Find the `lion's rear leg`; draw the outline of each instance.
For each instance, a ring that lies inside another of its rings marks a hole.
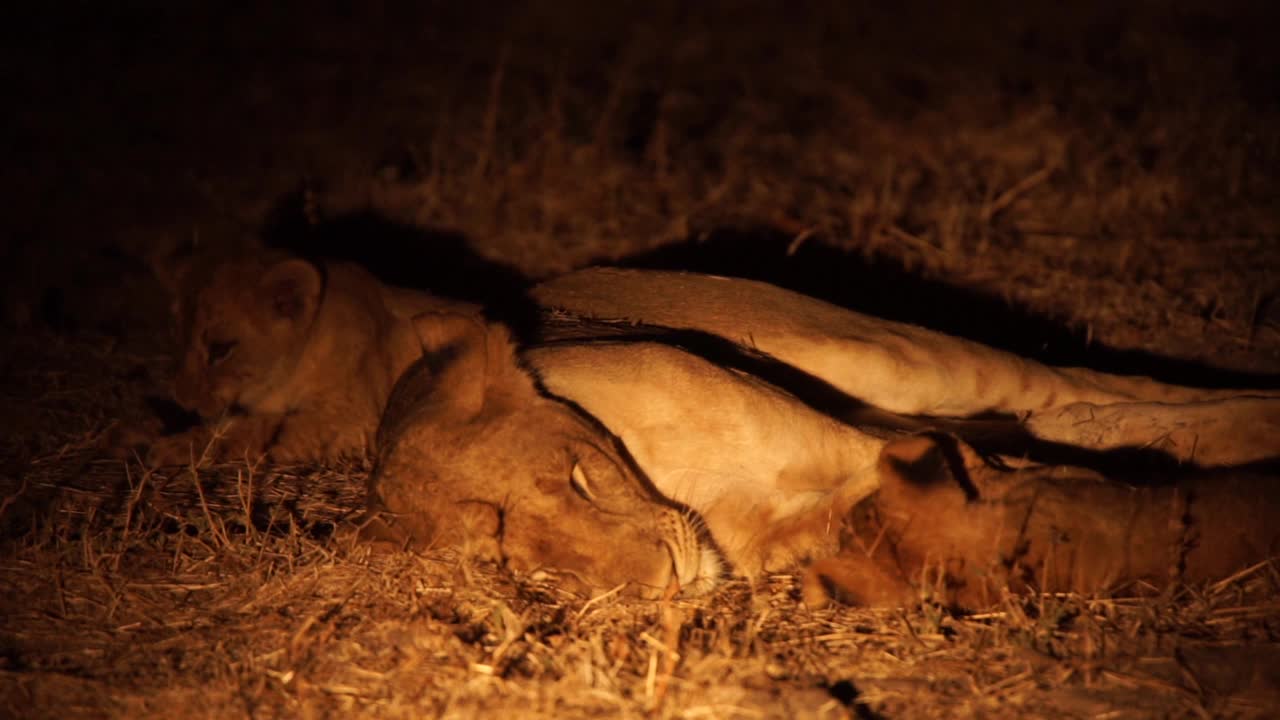
[[[1127,447],[1142,447],[1163,451],[1182,461],[1205,465],[1235,465],[1280,457],[1280,402],[1271,398],[1243,397],[1215,401],[1180,404],[1152,403],[1123,403],[1107,405],[1080,403],[1032,415],[1025,424],[1037,436],[1048,440],[1103,450]]]

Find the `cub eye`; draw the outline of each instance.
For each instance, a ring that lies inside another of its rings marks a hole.
[[[595,501],[595,496],[591,490],[589,481],[581,465],[575,462],[572,469],[570,479],[570,483],[575,492],[584,499],[590,501]]]
[[[207,348],[207,361],[210,366],[216,365],[231,355],[235,349],[238,343],[235,341],[227,341],[223,342],[209,342]]]

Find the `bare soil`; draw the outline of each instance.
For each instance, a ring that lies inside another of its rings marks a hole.
[[[1214,385],[1280,385],[1280,61],[1271,9],[1260,3],[897,3],[883,10],[842,3],[569,3],[371,3],[348,6],[125,3],[23,9],[8,26],[1,74],[10,85],[2,261],[4,341],[0,381],[0,715],[16,717],[596,717],[1274,717],[1280,707],[1280,575],[1272,562],[1216,584],[1146,598],[1012,597],[978,614],[953,614],[924,603],[897,611],[806,610],[794,574],[737,582],[699,601],[634,602],[610,593],[581,598],[454,554],[375,554],[351,538],[368,468],[359,464],[296,468],[205,464],[167,475],[100,451],[113,426],[154,416],[169,374],[165,300],[146,263],[184,243],[266,242],[363,260],[391,277],[482,299],[508,299],[512,284],[600,261],[758,276],[860,309],[936,327],[1050,360]]]

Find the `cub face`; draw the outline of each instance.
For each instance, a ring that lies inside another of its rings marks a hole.
[[[288,410],[281,391],[295,374],[320,303],[325,281],[319,268],[306,260],[265,256],[218,263],[208,270],[194,265],[178,276],[174,306],[175,332],[182,351],[172,393],[177,403],[209,420],[235,407],[253,413],[279,413]]]

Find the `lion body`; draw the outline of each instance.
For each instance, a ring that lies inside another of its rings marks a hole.
[[[150,460],[158,464],[186,463],[201,456],[238,457],[266,454],[279,461],[307,461],[361,453],[370,448],[377,422],[395,380],[421,353],[410,319],[423,311],[448,309],[478,315],[478,308],[421,292],[386,287],[356,265],[337,263],[321,266],[296,258],[264,252],[194,267],[175,276],[175,319],[182,348],[173,396],[180,405],[199,413],[204,423],[189,432],[158,439],[151,447]]]

